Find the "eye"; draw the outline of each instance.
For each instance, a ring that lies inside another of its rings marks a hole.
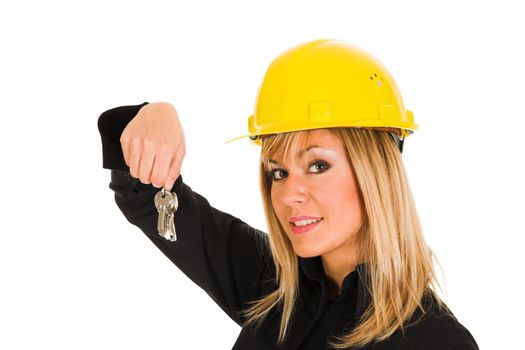
[[[281,169],[274,169],[267,172],[267,175],[272,178],[273,181],[279,181],[287,175],[287,173],[285,170]]]
[[[314,172],[320,173],[326,171],[329,167],[329,165],[325,162],[320,160],[316,160],[310,164],[310,169],[314,169],[313,173]]]

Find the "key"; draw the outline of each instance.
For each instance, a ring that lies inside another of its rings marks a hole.
[[[164,223],[165,217],[165,215],[166,205],[160,196],[165,194],[159,192],[155,197],[154,202],[159,214],[158,217],[157,228],[158,232],[162,237],[164,233],[165,221]]]
[[[168,216],[167,211],[174,206],[174,202],[173,195],[167,191],[166,192],[164,188],[156,194],[154,200],[155,206],[159,213],[158,221],[157,225],[157,229],[160,235],[166,238],[167,232],[167,220]]]
[[[178,206],[178,199],[176,193],[172,192],[173,200],[173,201],[170,206],[168,206],[165,212],[166,214],[166,218],[164,222],[166,226],[165,229],[166,234],[164,237],[172,242],[177,240],[174,222],[174,212],[177,210]]]

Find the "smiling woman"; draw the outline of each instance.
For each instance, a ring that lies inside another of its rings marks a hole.
[[[331,281],[338,287],[342,284],[343,278],[351,271],[355,269],[356,261],[352,256],[356,257],[355,242],[356,234],[363,221],[361,198],[351,165],[342,143],[330,129],[318,129],[316,130],[299,132],[290,138],[302,141],[307,147],[305,152],[300,151],[292,158],[292,152],[285,152],[287,156],[278,163],[279,167],[274,166],[275,160],[268,159],[266,178],[270,181],[272,206],[281,224],[297,255],[306,258],[321,255],[325,272]],[[264,140],[263,155],[267,149],[266,144],[271,140]]]
[[[232,349],[347,349],[476,350],[478,346],[470,333],[455,317],[438,295],[434,264],[437,260],[426,243],[401,156],[405,139],[417,129],[412,113],[406,110],[393,78],[379,61],[359,48],[339,40],[317,40],[296,46],[279,55],[271,64],[259,89],[254,114],[248,117],[249,138],[260,147],[260,186],[268,228],[267,234],[248,225],[234,216],[212,207],[204,197],[194,191],[181,179],[180,166],[185,153],[184,134],[175,109],[165,102],[121,107],[103,113],[99,119],[104,151],[104,167],[112,170],[111,184],[117,204],[128,220],[139,227],[163,253],[212,298],[243,329]],[[172,192],[179,204],[174,216],[178,240],[167,240],[157,232],[158,212],[152,204],[160,186]]]
[[[433,267],[431,250],[426,246],[401,159],[394,136],[384,131],[356,128],[330,128],[285,133],[263,137],[261,155],[261,188],[268,220],[270,241],[276,265],[282,265],[281,284],[282,288],[276,295],[292,298],[301,284],[294,262],[294,254],[304,259],[320,256],[323,271],[327,280],[329,298],[339,300],[344,279],[349,279],[357,266],[366,267],[369,275],[368,285],[371,301],[363,315],[360,324],[351,334],[339,335],[339,346],[364,345],[378,339],[386,339],[399,329],[415,323],[414,315],[452,315],[434,291],[438,285]],[[248,314],[255,320],[262,309],[256,303]],[[419,328],[421,334],[432,331]]]

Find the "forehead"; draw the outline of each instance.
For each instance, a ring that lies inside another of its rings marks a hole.
[[[344,152],[344,150],[340,139],[334,132],[328,129],[316,129],[312,130],[291,132],[286,135],[280,135],[282,138],[274,144],[269,153],[265,152],[269,157],[269,159],[278,160],[290,157],[297,158],[301,158],[305,152],[316,147]]]
[[[339,139],[333,132],[328,129],[314,129],[314,130],[294,132],[294,136],[295,142],[297,146],[302,146],[317,145],[321,147],[339,148],[341,147],[341,143]]]

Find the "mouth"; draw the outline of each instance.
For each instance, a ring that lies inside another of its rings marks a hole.
[[[294,221],[296,222],[290,222],[290,225],[294,234],[303,234],[310,231],[316,227],[322,222],[323,218],[319,218],[317,219],[313,219]]]

